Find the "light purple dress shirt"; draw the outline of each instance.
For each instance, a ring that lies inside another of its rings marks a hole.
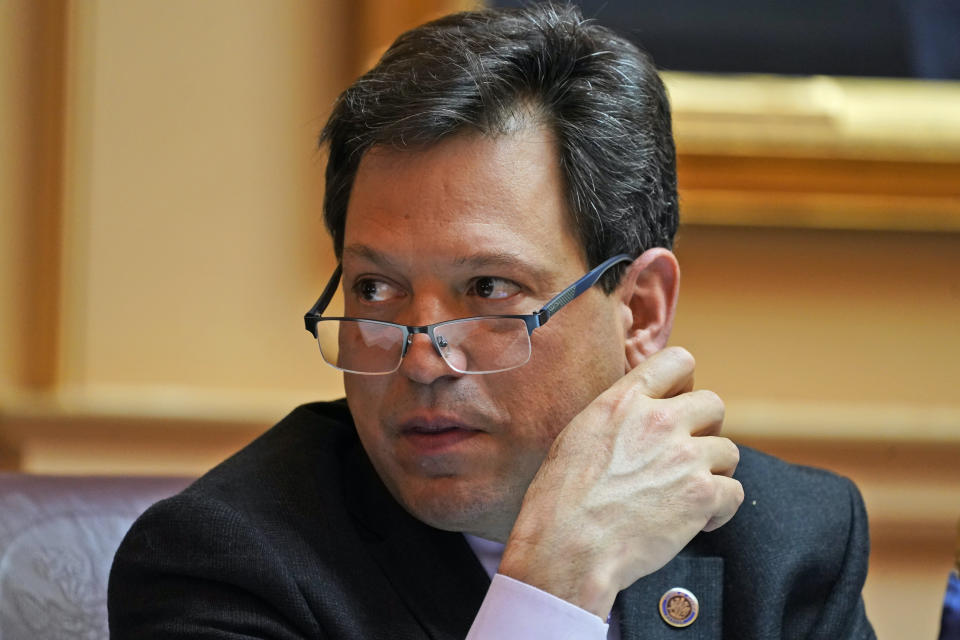
[[[492,581],[484,600],[469,632],[466,640],[620,640],[619,628],[615,621],[608,625],[595,615],[545,591],[503,575],[496,573],[504,548],[503,544],[465,534],[465,538]]]

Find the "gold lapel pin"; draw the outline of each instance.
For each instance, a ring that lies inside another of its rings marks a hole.
[[[686,627],[693,623],[699,615],[699,604],[695,595],[687,589],[677,587],[671,589],[664,593],[659,602],[659,612],[664,621],[671,626],[679,628]]]

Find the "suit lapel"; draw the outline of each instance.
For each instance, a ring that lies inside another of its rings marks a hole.
[[[358,524],[358,531],[396,593],[425,632],[409,636],[439,640],[462,640],[466,635],[489,587],[490,580],[461,534],[441,531],[428,526],[412,517],[396,502],[383,485],[364,454],[359,451],[350,481],[346,483],[348,504]],[[396,638],[408,636],[397,633]]]
[[[620,615],[622,640],[715,640],[722,637],[723,560],[718,557],[695,556],[682,553],[660,570],[641,579],[619,594],[614,609],[614,615]],[[699,602],[699,614],[692,624],[683,628],[670,627],[659,615],[659,602],[664,593],[677,586],[686,589],[695,595]]]

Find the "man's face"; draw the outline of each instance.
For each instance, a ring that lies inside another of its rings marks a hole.
[[[343,264],[345,314],[418,326],[468,316],[530,313],[589,270],[564,202],[563,179],[552,136],[536,128],[494,138],[460,135],[419,151],[373,148],[363,157],[354,183],[346,219]],[[344,374],[347,399],[365,450],[391,493],[414,516],[435,527],[504,540],[511,529],[527,487],[559,431],[596,396],[625,373],[623,315],[620,300],[595,287],[565,307],[531,336],[532,354],[528,364],[506,372],[478,375],[457,374],[444,363],[425,335],[415,335],[398,372],[376,376]]]

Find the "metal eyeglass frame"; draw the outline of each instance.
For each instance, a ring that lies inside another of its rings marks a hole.
[[[317,301],[304,316],[305,327],[315,339],[319,338],[316,326],[319,320],[337,320],[360,321],[400,328],[403,333],[401,354],[396,368],[386,372],[353,372],[362,375],[385,375],[398,370],[414,334],[427,334],[434,348],[447,365],[451,366],[443,356],[434,331],[436,327],[456,323],[481,319],[519,319],[524,321],[529,337],[535,329],[545,325],[552,316],[573,300],[589,289],[611,268],[623,262],[632,262],[633,258],[626,254],[619,254],[603,262],[548,301],[539,311],[528,314],[477,316],[443,321],[427,325],[417,326],[405,325],[384,321],[353,317],[322,317],[323,313],[332,300],[339,285],[342,273],[342,263],[338,265]],[[479,375],[498,371],[480,372],[460,371],[461,373]],[[526,361],[516,366],[522,366]]]

